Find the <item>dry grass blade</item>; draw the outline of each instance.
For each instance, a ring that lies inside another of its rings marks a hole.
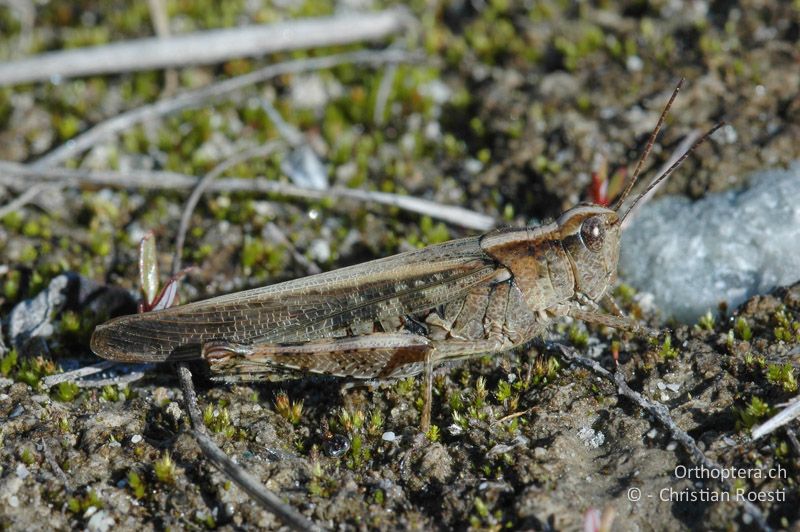
[[[414,21],[405,9],[391,9],[374,13],[356,13],[326,17],[300,19],[264,25],[244,26],[172,36],[123,41],[101,46],[51,52],[20,60],[0,64],[0,86],[49,80],[55,77],[66,78],[82,76],[158,69],[199,64],[212,64],[240,57],[251,57],[280,52],[318,47],[335,46],[381,39],[405,29]]]
[[[470,229],[485,231],[494,227],[496,223],[494,218],[462,207],[446,205],[429,200],[390,193],[335,187],[324,190],[308,188],[261,178],[227,178],[212,181],[207,190],[217,192],[256,192],[279,195],[301,200],[346,199],[395,207]],[[47,187],[64,187],[99,186],[130,189],[139,188],[153,190],[181,190],[192,189],[197,186],[198,179],[193,176],[171,172],[130,171],[126,172],[36,168],[7,161],[0,161],[0,184],[23,190],[33,181],[47,182]]]
[[[331,55],[322,57],[302,59],[273,64],[250,73],[235,77],[192,91],[183,93],[173,98],[166,99],[125,112],[98,124],[36,161],[33,165],[38,168],[56,166],[70,158],[76,156],[108,136],[129,128],[136,124],[189,108],[199,106],[249,86],[284,75],[331,68],[345,64],[361,64],[376,65],[414,60],[417,56],[405,51],[394,49],[377,51],[367,50]]]
[[[795,399],[791,404],[772,417],[762,424],[752,429],[752,440],[755,441],[792,421],[800,416],[800,399]]]

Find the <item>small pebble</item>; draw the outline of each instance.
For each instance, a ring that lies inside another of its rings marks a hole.
[[[16,476],[23,480],[28,477],[30,473],[26,466],[23,464],[18,464],[16,468]]]
[[[627,56],[626,63],[626,68],[631,72],[637,72],[641,71],[644,65],[643,61],[640,57],[635,55]]]
[[[24,413],[25,412],[25,408],[21,405],[17,405],[10,414],[9,413],[8,419],[14,419],[18,417]]]
[[[396,437],[395,433],[391,431],[387,431],[382,434],[382,440],[389,442],[395,441]]]
[[[592,448],[596,448],[600,447],[604,443],[605,437],[603,433],[588,427],[583,427],[578,433],[578,437],[584,442],[587,447]]]
[[[165,410],[166,414],[171,418],[172,418],[173,422],[177,424],[181,420],[182,413],[181,409],[177,402],[172,401],[168,404]]]
[[[13,508],[15,508],[19,507],[19,499],[16,495],[12,495],[14,496],[9,497],[8,502],[9,506]]]
[[[650,430],[646,435],[649,439],[655,439],[658,434],[658,430],[655,428],[654,428]]]
[[[136,444],[140,443],[143,439],[143,438],[140,434],[136,434],[131,437],[131,443]]]
[[[115,521],[109,513],[104,510],[95,512],[87,524],[87,529],[91,532],[106,532],[114,528]],[[90,510],[95,507],[90,507]]]
[[[167,389],[163,387],[157,387],[153,392],[152,399],[155,404],[159,406],[162,406],[168,403],[170,399],[169,393]]]

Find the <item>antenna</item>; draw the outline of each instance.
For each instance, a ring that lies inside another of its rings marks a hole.
[[[671,174],[674,170],[678,168],[691,153],[695,149],[700,145],[708,140],[710,136],[726,123],[723,121],[718,123],[709,130],[688,149],[665,171],[651,182],[645,190],[635,198],[635,200],[621,218],[619,223],[622,223],[625,219],[634,209],[641,199],[649,193],[654,188]]]
[[[628,184],[613,206],[613,210],[618,211],[636,183],[642,168],[652,149],[656,138],[662,127],[668,112],[672,104],[680,90],[684,82],[685,78],[681,78],[674,90],[669,100],[663,110],[656,125],[649,138],[646,146],[636,166],[633,174]]]

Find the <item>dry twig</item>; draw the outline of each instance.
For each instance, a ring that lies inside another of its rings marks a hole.
[[[752,440],[755,441],[797,418],[800,417],[800,398],[796,398],[793,402],[777,414],[766,421],[762,424],[752,429]]]
[[[417,56],[401,50],[388,49],[380,51],[367,50],[285,62],[271,65],[256,71],[209,85],[200,89],[188,92],[125,112],[98,124],[65,143],[30,165],[32,168],[39,169],[56,166],[90,148],[100,141],[114,134],[129,128],[136,124],[170,114],[185,109],[201,105],[246,87],[283,75],[330,68],[349,63],[373,65],[414,60]],[[0,207],[0,217],[19,209],[33,200],[37,195],[48,187],[37,186],[26,188],[25,192],[7,204]]]
[[[69,495],[73,490],[68,478],[63,470],[59,465],[52,453],[43,436],[40,440],[43,453],[47,462],[54,474],[61,482],[65,490]]]
[[[326,17],[292,20],[271,24],[219,29],[160,38],[158,37],[118,42],[101,46],[51,52],[20,60],[0,64],[0,85],[9,85],[61,78],[157,69],[200,64],[213,64],[239,57],[251,57],[280,52],[370,41],[384,38],[408,28],[414,21],[406,9],[391,9],[375,13],[356,13]]]
[[[390,206],[423,215],[469,229],[485,231],[495,226],[494,218],[462,207],[446,205],[429,200],[396,194],[338,187],[321,190],[274,181],[263,178],[227,178],[213,181],[206,190],[217,192],[258,192],[289,197],[301,200],[345,199]],[[48,186],[63,188],[67,187],[98,186],[132,189],[167,190],[193,189],[197,184],[197,177],[171,172],[139,171],[118,172],[102,170],[96,171],[36,168],[7,161],[0,161],[0,184],[23,190],[33,181],[46,182]]]
[[[39,168],[56,166],[88,149],[101,140],[142,122],[160,117],[189,108],[200,106],[246,87],[284,75],[331,68],[344,64],[358,64],[377,65],[389,63],[413,61],[420,56],[401,50],[388,49],[379,51],[367,50],[338,54],[321,57],[301,59],[274,64],[244,75],[238,76],[166,99],[125,112],[98,124],[67,142],[35,162],[34,166]]]
[[[192,375],[186,364],[182,363],[178,367],[178,372],[182,387],[185,403],[193,428],[192,433],[206,457],[210,461],[247,493],[266,510],[274,514],[287,526],[295,530],[306,531],[320,531],[319,527],[282,501],[273,493],[265,488],[260,482],[231,460],[214,442],[209,436],[203,423],[192,381]]]

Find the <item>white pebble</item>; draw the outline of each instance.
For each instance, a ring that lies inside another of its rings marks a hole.
[[[26,466],[23,464],[18,464],[16,468],[16,476],[23,480],[28,477],[30,473]]]

